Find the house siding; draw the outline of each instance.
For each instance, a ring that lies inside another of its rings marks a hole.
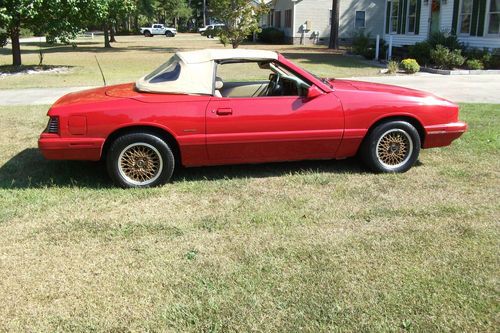
[[[292,28],[288,29],[283,26],[280,29],[284,31],[287,42],[295,44],[315,44],[328,43],[330,36],[331,24],[330,26],[332,4],[331,0],[278,0],[274,2],[273,10],[282,12],[282,22],[284,22],[284,11],[288,9],[292,9]],[[340,3],[339,37],[344,41],[349,40],[355,35],[355,15],[356,11],[365,11],[365,27],[363,30],[368,33],[373,37],[378,34],[382,34],[384,26],[384,0],[345,0]],[[306,22],[310,22],[307,30],[303,30],[302,27]]]
[[[427,5],[424,0],[421,0],[420,32],[418,35],[410,34],[384,34],[384,39],[388,42],[392,35],[393,41],[393,46],[399,46],[412,45],[418,42],[424,41],[429,37],[430,25],[429,27],[432,0],[429,0]],[[472,48],[486,48],[493,49],[500,48],[500,38],[492,36],[486,36],[482,37],[474,36],[465,36],[458,34],[459,41],[465,45]],[[441,1],[440,16],[440,23],[439,27],[442,32],[449,33],[452,31],[452,25],[454,5],[454,0],[449,0],[445,3]],[[384,18],[384,28],[386,21]],[[487,29],[485,25],[485,33]]]

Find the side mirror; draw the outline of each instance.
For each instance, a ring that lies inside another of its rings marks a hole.
[[[313,86],[309,87],[306,98],[307,100],[311,100],[323,94],[323,92],[315,85],[311,85]]]

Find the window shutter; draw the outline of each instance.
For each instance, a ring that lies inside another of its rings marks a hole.
[[[485,23],[486,9],[486,4],[487,0],[480,0],[479,10],[478,27],[477,32],[477,36],[483,36],[484,34]]]
[[[453,16],[452,23],[452,28],[451,32],[453,35],[457,35],[458,24],[459,8],[460,0],[454,0]]]
[[[404,34],[406,33],[406,23],[408,8],[407,9],[408,4],[408,0],[403,0],[402,7],[403,5],[402,14],[402,24],[401,33]]]
[[[401,34],[403,29],[402,30],[403,12],[403,5],[402,0],[399,1],[398,12],[398,21],[397,34]]]
[[[421,6],[422,0],[417,0],[416,16],[415,21],[416,19],[415,26],[415,34],[418,35],[419,33],[420,20],[421,10]]]
[[[471,30],[470,35],[472,36],[476,36],[477,32],[478,15],[479,7],[479,0],[473,0],[473,5],[471,23]]]
[[[391,1],[387,1],[386,16],[386,34],[389,34],[390,32],[390,23],[391,5]]]

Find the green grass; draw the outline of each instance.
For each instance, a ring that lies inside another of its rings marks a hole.
[[[36,149],[36,140],[46,121],[46,107],[2,107],[0,153],[0,331],[167,331],[190,332],[265,331],[280,332],[385,331],[446,332],[497,331],[499,307],[499,180],[500,118],[497,105],[462,105],[461,118],[469,122],[470,130],[450,147],[423,151],[418,165],[407,173],[398,175],[377,175],[364,172],[354,160],[215,167],[179,170],[172,183],[160,188],[144,190],[120,190],[112,187],[101,165],[92,163],[44,161]]]
[[[108,83],[113,84],[134,81],[148,73],[167,60],[176,50],[186,50],[223,47],[218,41],[205,38],[197,34],[181,34],[172,39],[159,36],[152,38],[145,38],[141,36],[117,36],[118,43],[113,43],[113,49],[104,49],[102,38],[97,36],[94,40],[87,38],[77,40],[78,47],[59,45],[51,47],[43,43],[23,43],[21,47],[23,64],[28,66],[39,65],[39,50],[43,49],[45,65],[64,66],[70,67],[69,73],[42,73],[31,75],[18,75],[0,78],[0,89],[48,87],[85,86],[102,85],[102,79],[95,59],[96,55],[105,73]],[[376,75],[379,69],[352,57],[344,56],[333,52],[322,46],[300,47],[289,45],[267,45],[248,43],[240,47],[245,48],[275,50],[281,52],[300,65],[320,75],[328,77],[343,77]],[[2,48],[0,52],[0,73],[7,72],[12,72],[10,48]]]

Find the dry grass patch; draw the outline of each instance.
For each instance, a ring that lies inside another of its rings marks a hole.
[[[1,331],[284,331],[495,331],[498,326],[498,293],[499,179],[500,119],[495,105],[463,105],[462,118],[470,123],[470,131],[451,147],[423,151],[419,165],[403,175],[376,175],[364,172],[354,160],[291,163],[187,169],[177,172],[173,183],[161,188],[142,190],[120,190],[112,187],[101,164],[44,161],[36,149],[36,138],[46,123],[44,107],[2,107],[0,129],[5,134],[0,142],[0,323]]]

